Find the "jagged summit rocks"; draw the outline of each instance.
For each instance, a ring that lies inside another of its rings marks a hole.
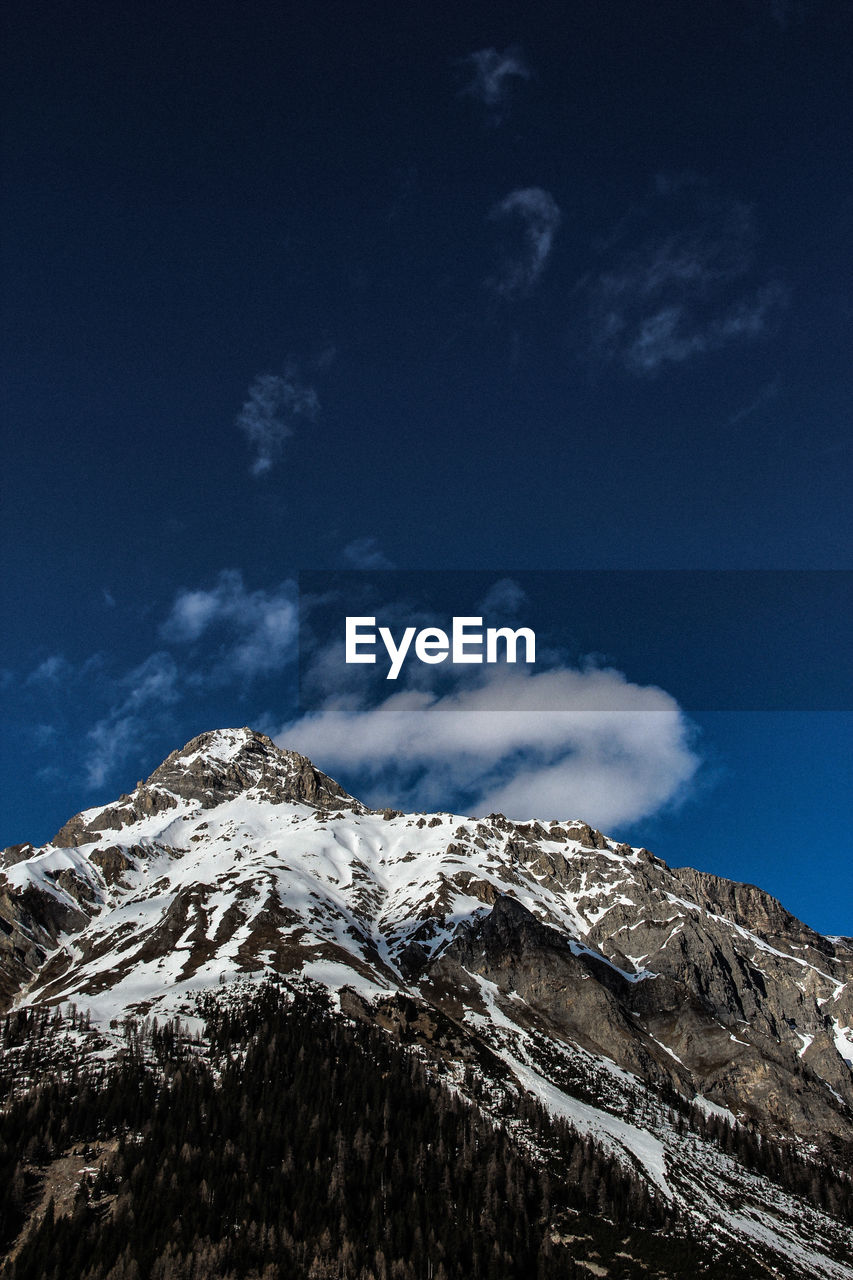
[[[760,890],[686,868],[672,869],[648,851],[609,839],[580,820],[514,822],[497,813],[484,818],[368,809],[302,756],[245,727],[204,733],[170,755],[136,790],[107,805],[78,814],[42,850],[18,844],[0,862],[0,998],[3,1005],[77,1005],[107,1031],[129,1015],[167,1017],[192,1011],[195,995],[271,974],[285,982],[313,981],[330,990],[341,1008],[373,1020],[453,1064],[490,1062],[524,1088],[633,1154],[659,1188],[666,1185],[679,1141],[664,1126],[651,1144],[625,1124],[641,1094],[709,1107],[711,1114],[821,1153],[853,1152],[853,953],[848,940],[820,937]],[[564,1091],[582,1077],[586,1112]]]
[[[356,803],[338,783],[314,767],[310,760],[294,751],[281,749],[267,736],[247,728],[209,732],[194,738],[183,748],[171,754],[153,773],[146,784],[149,788],[161,787],[187,799],[198,799],[204,807],[212,807],[223,800],[247,791],[273,803],[293,802],[304,803],[326,810],[350,808]]]
[[[336,782],[318,770],[300,753],[279,749],[268,736],[245,727],[204,732],[168,756],[146,781],[140,781],[132,794],[122,795],[114,805],[77,814],[62,827],[51,843],[58,847],[78,846],[97,839],[106,831],[117,831],[138,820],[176,808],[179,799],[196,801],[205,809],[247,792],[272,803],[303,802],[325,809],[351,808],[356,802]]]

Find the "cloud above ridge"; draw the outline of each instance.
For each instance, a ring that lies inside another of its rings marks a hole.
[[[145,738],[150,729],[152,718],[179,700],[180,677],[177,665],[171,655],[165,652],[155,652],[119,679],[115,689],[115,701],[108,713],[96,722],[86,735],[85,766],[87,783],[91,787],[100,787]]]
[[[643,819],[680,798],[700,765],[691,745],[691,728],[675,700],[660,688],[633,685],[618,670],[558,668],[532,675],[520,669],[501,668],[476,687],[466,686],[440,696],[424,690],[400,691],[373,708],[333,702],[282,727],[276,741],[309,756],[323,769],[366,781],[370,802],[423,810],[446,805],[453,795],[465,810],[477,813],[500,811],[513,818],[581,818],[605,829]]]
[[[157,630],[160,647],[131,668],[114,675],[102,655],[95,655],[76,667],[60,657],[47,658],[31,675],[28,685],[37,681],[77,685],[76,696],[85,696],[92,705],[101,704],[103,711],[86,732],[81,753],[88,787],[102,788],[135,752],[174,724],[191,701],[214,690],[233,689],[244,691],[255,681],[277,675],[295,662],[297,655],[298,607],[296,583],[289,580],[269,589],[248,589],[239,570],[223,570],[211,587],[177,590],[166,618]]]

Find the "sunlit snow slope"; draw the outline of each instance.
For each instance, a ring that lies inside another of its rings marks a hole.
[[[689,1142],[667,1126],[662,1104],[639,1127],[624,1118],[642,1098],[664,1098],[670,1092],[807,1148],[838,1152],[853,1141],[853,951],[848,940],[817,936],[764,892],[688,869],[672,870],[646,850],[615,843],[580,821],[514,823],[497,814],[484,819],[368,810],[306,759],[245,728],[204,734],[170,756],[145,783],[113,804],[78,814],[42,850],[20,845],[5,851],[0,878],[0,990],[6,1005],[73,1002],[106,1027],[128,1015],[169,1015],[189,1007],[193,993],[272,971],[288,980],[311,978],[333,989],[343,1007],[374,1008],[389,1022],[441,1015],[461,1036],[486,1046],[520,1086],[641,1166],[663,1195],[719,1204],[720,1185],[736,1176],[722,1155],[706,1162],[700,1189]],[[773,1249],[813,1274],[850,1275],[810,1256],[806,1242],[834,1230],[789,1211],[772,1230]],[[759,1241],[768,1210],[757,1194],[754,1226],[735,1220],[724,1230]]]

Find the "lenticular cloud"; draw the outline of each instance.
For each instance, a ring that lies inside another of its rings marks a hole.
[[[512,818],[581,818],[603,828],[647,818],[682,795],[700,764],[691,746],[691,728],[676,701],[662,689],[633,685],[619,671],[558,669],[534,674],[504,667],[474,688],[469,686],[441,696],[418,690],[396,693],[375,707],[330,704],[283,727],[276,741],[310,756],[323,770],[341,770],[346,780],[369,802],[420,809],[456,807],[474,813],[503,812]]]

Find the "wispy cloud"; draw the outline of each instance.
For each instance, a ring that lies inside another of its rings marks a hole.
[[[141,663],[117,678],[100,675],[100,696],[108,699],[109,710],[96,722],[86,735],[85,764],[87,783],[94,788],[101,787],[155,733],[162,730],[165,718],[181,701],[211,686],[242,688],[250,679],[275,672],[296,657],[297,601],[295,584],[288,581],[270,590],[248,590],[239,570],[222,571],[212,588],[178,590],[160,633],[160,641],[169,647],[155,651]]]
[[[22,681],[36,708],[34,716],[49,713],[58,719],[39,730],[41,747],[56,754],[55,767],[68,771],[68,740],[81,733],[74,759],[82,762],[87,786],[101,789],[133,755],[140,756],[153,741],[171,733],[201,697],[232,698],[235,714],[245,718],[243,704],[247,689],[259,687],[256,682],[285,670],[297,659],[298,599],[296,583],[288,580],[268,589],[250,589],[238,570],[224,570],[210,586],[177,590],[146,658],[119,672],[103,653],[96,653],[80,663],[71,663],[61,654],[48,655]]]
[[[166,707],[173,705],[180,696],[178,667],[169,653],[157,652],[128,672],[117,683],[117,699],[107,715],[98,720],[87,735],[85,762],[87,781],[90,787],[100,787],[131,754],[137,752],[151,730],[152,724]]]
[[[515,227],[521,234],[521,244],[515,244],[505,253],[499,271],[487,280],[487,284],[495,293],[508,298],[529,292],[540,278],[550,255],[556,233],[561,221],[560,209],[549,192],[537,187],[513,190],[489,212],[490,220]]]
[[[363,570],[385,570],[394,568],[394,564],[385,554],[379,545],[377,538],[373,536],[366,536],[354,540],[344,547],[342,554],[345,562],[352,568]]]
[[[296,363],[292,358],[287,363],[283,374],[264,374],[255,379],[249,390],[248,397],[236,421],[237,426],[244,432],[254,453],[250,471],[253,476],[258,477],[268,472],[281,457],[285,441],[294,434],[294,423],[301,418],[314,420],[319,410],[319,401],[314,387],[303,381]]]
[[[56,726],[48,723],[40,723],[32,726],[30,730],[30,736],[38,748],[48,747],[55,743],[59,736],[59,732]]]
[[[589,309],[589,350],[600,359],[621,363],[630,373],[655,374],[663,368],[734,343],[750,341],[765,333],[786,299],[785,289],[777,282],[756,283],[753,276],[757,234],[752,211],[743,203],[714,197],[701,180],[689,176],[674,179],[660,178],[650,199],[623,222],[602,249],[607,265],[599,274],[582,282]]]
[[[56,684],[68,678],[72,673],[72,667],[62,654],[55,654],[47,657],[27,676],[26,683],[30,685],[45,685]]]
[[[691,746],[691,729],[675,700],[661,689],[632,685],[619,671],[558,669],[531,675],[518,668],[502,668],[476,688],[467,685],[444,695],[410,689],[369,708],[333,704],[284,726],[276,740],[309,755],[323,769],[344,771],[367,782],[367,799],[378,804],[393,803],[422,810],[445,802],[448,795],[458,796],[468,811],[481,813],[498,810],[512,817],[579,817],[606,828],[639,820],[674,802],[684,792],[700,763]]]
[[[693,356],[718,349],[733,341],[758,337],[765,329],[769,319],[783,301],[784,294],[780,286],[770,285],[758,290],[752,296],[742,299],[727,312],[700,320],[687,305],[668,306],[642,320],[636,333],[624,351],[625,365],[635,372],[656,373],[664,364],[678,364]]]
[[[490,620],[494,615],[508,616],[515,616],[527,599],[526,591],[513,578],[505,577],[497,581],[491,586],[477,606],[477,611]]]
[[[160,630],[162,639],[179,644],[195,644],[204,638],[215,643],[214,656],[204,664],[212,676],[219,680],[236,676],[251,677],[270,673],[295,658],[298,621],[297,597],[295,583],[287,581],[270,590],[248,590],[238,570],[221,571],[215,585],[209,589],[183,589],[177,593],[168,617]]]
[[[462,92],[476,99],[486,107],[493,121],[501,120],[507,112],[514,83],[518,81],[529,81],[532,75],[520,47],[512,46],[500,53],[495,47],[482,48],[460,61],[468,76]]]

